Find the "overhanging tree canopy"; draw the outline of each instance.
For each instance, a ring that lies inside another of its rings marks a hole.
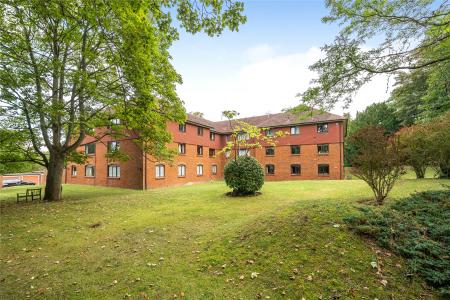
[[[179,22],[188,32],[195,33],[203,30],[210,36],[220,34],[224,28],[237,29],[245,20],[242,3],[230,1],[146,0],[137,1],[127,0],[1,0],[0,5],[0,104],[2,108],[0,126],[27,133],[39,163],[48,169],[45,199],[60,200],[60,188],[65,158],[76,149],[87,135],[101,137],[112,133],[138,136],[145,151],[157,157],[165,158],[169,154],[165,146],[171,139],[165,128],[167,120],[182,122],[186,118],[183,106],[174,86],[182,81],[170,62],[169,47],[178,36],[177,30],[173,27],[170,11],[176,9]],[[112,125],[113,130],[98,132],[93,128]],[[113,119],[121,119],[120,124],[114,124]]]

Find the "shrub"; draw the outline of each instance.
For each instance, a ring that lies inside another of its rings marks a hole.
[[[264,183],[264,173],[262,168],[256,159],[252,157],[248,156],[244,156],[229,161],[225,167],[224,172],[225,181],[228,186],[233,189],[233,195],[250,195],[261,189]]]
[[[402,160],[399,148],[398,137],[385,136],[385,129],[380,126],[368,126],[359,129],[349,137],[349,141],[354,147],[356,153],[351,159],[353,175],[365,181],[370,187],[374,193],[377,204],[381,205],[394,185],[395,181],[404,173],[404,169],[402,165]]]
[[[359,233],[373,238],[383,247],[403,256],[407,259],[409,271],[421,275],[432,286],[438,288],[443,296],[450,296],[450,189],[443,191],[429,191],[414,194],[382,209],[376,209],[362,208],[360,215],[348,217],[344,219],[352,229]]]

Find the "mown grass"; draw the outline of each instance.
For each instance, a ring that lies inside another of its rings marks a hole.
[[[257,298],[284,299],[315,299],[319,297],[347,299],[408,299],[433,298],[435,293],[427,288],[421,279],[415,276],[407,278],[403,260],[380,249],[349,231],[342,222],[343,217],[354,212],[360,201],[373,196],[364,182],[357,180],[342,181],[307,181],[266,183],[259,197],[231,198],[224,195],[228,190],[222,182],[145,191],[70,185],[64,186],[64,202],[15,204],[15,194],[26,187],[0,190],[1,219],[0,272],[0,299],[21,299],[28,297],[35,299],[147,299],[253,299]],[[400,180],[392,192],[389,202],[416,191],[442,188],[449,180],[424,179],[420,180]],[[370,266],[375,261],[381,269]],[[251,273],[257,273],[255,278],[251,279]]]

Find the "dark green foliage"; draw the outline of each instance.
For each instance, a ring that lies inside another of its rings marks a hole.
[[[414,194],[382,209],[361,208],[362,215],[346,217],[345,220],[353,230],[360,234],[367,235],[377,240],[380,245],[401,255],[407,259],[410,272],[417,273],[425,278],[430,285],[438,288],[443,296],[450,296],[450,188],[444,191],[429,191]]]
[[[262,168],[256,159],[252,157],[248,156],[243,156],[232,160],[225,165],[224,173],[225,181],[228,186],[233,189],[233,195],[250,195],[261,189],[264,183],[264,173]]]

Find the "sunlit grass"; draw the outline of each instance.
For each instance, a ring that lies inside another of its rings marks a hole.
[[[228,190],[222,182],[145,191],[71,185],[63,186],[64,201],[55,203],[15,203],[15,194],[27,187],[9,188],[0,191],[1,214],[0,277],[0,299],[21,299],[26,297],[48,299],[119,299],[130,296],[134,299],[171,299],[175,297],[189,299],[252,299],[256,298],[317,299],[321,294],[325,300],[334,297],[361,299],[387,299],[392,295],[397,299],[412,299],[432,297],[432,292],[424,289],[420,278],[407,279],[402,259],[381,251],[370,243],[349,232],[342,223],[343,216],[353,212],[361,199],[372,198],[371,192],[364,182],[357,180],[340,181],[306,181],[266,183],[259,197],[231,198],[224,195]],[[389,202],[416,191],[441,188],[449,180],[400,180],[392,192]],[[380,274],[371,265],[376,260],[381,267]],[[388,281],[385,287],[380,280]]]

